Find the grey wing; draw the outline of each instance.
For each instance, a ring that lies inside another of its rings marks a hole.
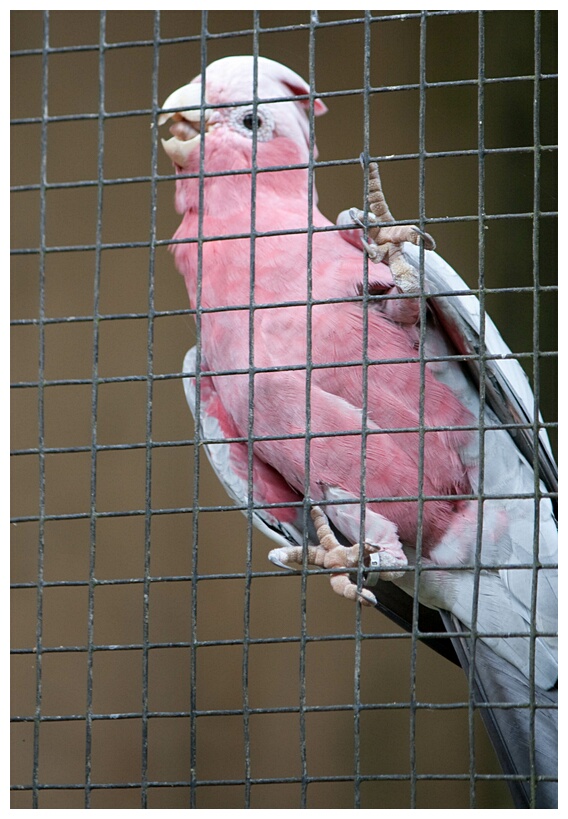
[[[553,808],[557,806],[557,665],[554,639],[536,640],[533,648],[536,665],[533,673],[523,673],[501,652],[496,652],[487,641],[470,637],[452,637],[452,643],[464,670],[469,674],[473,662],[473,702],[481,714],[505,774],[511,777],[509,783],[516,807]],[[524,372],[509,350],[489,316],[485,316],[485,361],[481,364],[481,319],[478,298],[467,294],[468,286],[437,253],[424,253],[424,274],[429,306],[457,352],[466,358],[470,376],[477,387],[484,373],[488,410],[503,424],[520,426],[508,428],[509,436],[523,457],[515,461],[513,449],[501,435],[492,454],[514,492],[533,491],[532,467],[535,451],[534,421],[536,410],[534,397]],[[551,500],[541,500],[541,518],[549,517],[541,526],[538,558],[551,567],[546,571],[511,572],[511,587],[517,582],[516,597],[524,604],[527,620],[534,602],[533,585],[537,582],[542,602],[541,630],[547,632],[555,629],[557,601],[556,581],[556,525],[550,512]],[[546,431],[541,427],[538,433],[538,461],[541,492],[554,494],[557,490],[557,469]],[[531,521],[527,519],[521,529],[529,528],[528,536],[513,538],[513,557],[520,563],[531,563],[534,559]],[[440,614],[448,632],[471,632],[455,614],[441,610]],[[420,263],[420,250],[411,245],[405,245],[405,255],[418,268]],[[503,597],[502,623],[506,624],[508,615]],[[539,660],[544,681],[540,686],[534,681],[539,679]],[[483,616],[483,603],[480,599],[478,615]],[[487,476],[490,484],[498,470]]]
[[[472,650],[471,640],[453,637],[452,642],[465,672],[469,675],[473,654],[474,660],[473,686],[471,693],[473,706],[480,713],[504,773],[509,778],[508,783],[516,808],[557,808],[558,797],[558,687],[546,690],[531,686],[515,667],[500,657],[479,639]],[[441,615],[448,632],[467,631],[456,617],[442,610]]]
[[[526,374],[507,346],[489,315],[484,314],[485,342],[484,368],[487,403],[500,421],[504,424],[518,425],[522,428],[510,428],[509,433],[528,462],[532,465],[535,447],[533,426],[535,418],[535,400]],[[427,293],[435,298],[429,299],[429,305],[442,324],[457,352],[469,357],[466,363],[477,386],[481,377],[481,325],[480,304],[476,296],[466,294],[469,289],[465,282],[447,262],[435,252],[426,252],[424,256],[424,274]],[[556,493],[558,476],[556,465],[546,430],[541,427],[538,434],[539,446],[538,459],[541,478],[549,492]],[[420,264],[420,249],[406,242],[404,252],[410,262],[418,268]]]

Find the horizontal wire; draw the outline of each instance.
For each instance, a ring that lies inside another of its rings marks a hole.
[[[144,375],[110,376],[97,378],[97,384],[105,384],[139,382],[145,382],[150,378],[155,381],[180,379],[189,377],[194,378],[196,373],[179,371],[175,373],[158,373],[150,376]],[[252,375],[301,371],[306,370],[306,364],[276,366],[263,368],[254,368],[253,372],[244,369],[217,371],[206,371],[200,372],[200,376],[217,376]],[[40,381],[30,381],[14,382],[10,385],[12,389],[22,389],[42,387],[51,387],[93,385],[92,378],[71,378],[67,379],[47,379]],[[455,361],[459,363],[476,362],[480,360],[475,354],[462,354],[453,356],[427,358],[427,363],[433,363],[443,361]],[[494,361],[533,359],[535,353],[527,352],[492,356],[488,355],[483,358],[488,361]],[[331,362],[312,365],[313,369],[327,370],[361,366],[361,362],[354,361],[350,362]],[[417,363],[414,358],[398,359],[372,360],[373,367],[388,364]],[[538,352],[538,358],[557,358],[559,352],[553,350]],[[319,433],[333,435],[346,433],[332,433]],[[448,429],[457,429],[461,427],[452,426]],[[286,436],[276,436],[276,440]],[[305,437],[301,435],[291,437]],[[274,440],[270,436],[267,440]],[[259,437],[254,440],[263,440]]]
[[[257,504],[253,502],[242,504],[233,504],[196,507],[192,506],[149,509],[137,509],[109,511],[93,511],[93,516],[98,519],[106,518],[138,516],[148,514],[157,515],[180,514],[227,511],[241,511],[246,512],[250,509],[254,511],[264,509],[288,509],[293,508],[304,509],[304,500],[267,504]],[[367,503],[385,503],[446,501],[451,502],[466,500],[479,500],[479,494],[469,494],[399,496],[381,497],[377,498],[371,497],[367,498]],[[42,521],[53,521],[90,519],[92,515],[88,512],[71,513],[15,516],[10,519],[10,523],[15,524],[28,523]],[[534,500],[534,493],[484,493],[482,496],[483,500]],[[341,500],[322,500],[317,502],[321,506],[359,504],[361,499],[342,498]],[[558,497],[558,493],[541,491],[538,497],[554,499]],[[397,567],[397,571],[404,570]]]
[[[179,244],[193,244],[201,242],[224,241],[239,239],[251,239],[251,233],[237,233],[212,236],[178,239],[167,239],[152,241],[109,242],[97,244],[90,243],[86,244],[37,247],[11,249],[11,255],[33,255],[69,252],[103,250],[110,250],[157,247],[164,246],[168,247]],[[423,220],[426,225],[479,222],[479,215],[465,215],[461,216],[430,217]],[[484,222],[496,221],[510,219],[522,219],[533,220],[535,215],[531,212],[510,212],[506,213],[484,215]],[[305,235],[309,232],[307,228],[286,229],[267,231],[258,231],[254,234],[255,238],[294,235]],[[327,226],[313,226],[310,230],[314,233],[321,233],[333,231],[344,230],[344,226],[331,225]],[[539,211],[539,218],[558,217],[558,211]],[[416,220],[408,219],[390,223],[394,225],[413,225]]]
[[[315,775],[263,778],[251,777],[246,779],[186,780],[161,781],[148,780],[144,782],[144,787],[192,787],[254,785],[320,783],[343,782],[355,782],[355,775],[340,775],[322,776]],[[359,782],[389,781],[410,781],[411,777],[418,780],[431,781],[470,781],[472,774],[437,774],[431,773],[421,774],[416,772],[411,774],[356,774]],[[475,773],[474,777],[476,781],[502,782],[526,782],[527,776],[516,774],[493,774]],[[94,790],[141,788],[143,783],[137,782],[105,783],[91,782],[89,787]],[[40,783],[36,786],[38,790],[63,790],[84,789],[85,785],[80,783]],[[20,791],[32,790],[33,785],[11,785],[11,790]],[[536,777],[537,782],[558,781],[555,777],[540,775]]]
[[[256,638],[252,637],[211,640],[200,640],[115,644],[72,645],[42,646],[42,653],[58,654],[65,653],[86,653],[90,651],[141,651],[146,647],[150,650],[158,650],[174,648],[194,649],[201,648],[238,647],[246,643],[252,645],[266,645],[295,644],[304,641],[311,643],[334,642],[351,642],[361,639],[367,641],[412,640],[413,636],[411,632],[389,633],[363,633],[359,634],[299,635]],[[416,635],[421,639],[449,639],[454,638],[467,639],[471,637],[471,631],[466,630],[460,631],[435,632],[421,631],[416,625]],[[482,632],[485,637],[501,638],[517,637],[526,638],[527,632]],[[37,655],[36,647],[14,647],[10,653],[14,655]],[[540,637],[556,637],[556,632],[537,632]]]
[[[421,20],[421,13],[411,13],[405,13],[364,17],[356,17],[339,20],[325,21],[319,20],[304,24],[300,23],[266,27],[260,26],[253,28],[223,32],[213,32],[207,31],[207,40],[230,39],[253,35],[317,29],[326,29],[366,23],[380,23],[398,21]],[[198,34],[166,38],[146,39],[112,42],[104,42],[104,48],[109,50],[145,46],[149,47],[175,45],[190,43],[202,43],[202,33]],[[54,46],[48,45],[44,48],[17,49],[10,52],[11,57],[37,56],[45,54],[70,53],[101,50],[101,43],[66,46]],[[454,16],[468,14],[478,14],[472,10],[431,10],[423,13],[429,18]],[[489,80],[484,78],[485,83]]]
[[[353,712],[357,709],[364,711],[398,711],[416,708],[427,711],[451,711],[468,709],[471,704],[467,701],[458,701],[445,703],[421,702],[401,702],[362,703],[356,705],[347,703],[324,705],[306,705],[301,709],[311,713]],[[149,711],[144,714],[149,718],[158,719],[187,718],[193,715],[197,718],[210,717],[243,716],[243,709],[197,709],[193,712],[187,711]],[[255,715],[296,714],[300,712],[300,706],[279,706],[277,707],[250,707],[246,712]],[[532,707],[530,702],[475,702],[476,708],[501,710],[526,709]],[[118,712],[116,713],[94,713],[88,717],[98,721],[126,719],[140,719],[143,712]],[[82,714],[56,715],[48,715],[42,714],[39,719],[44,723],[85,721],[87,716]],[[33,722],[35,717],[27,714],[11,717],[10,722],[15,724]],[[556,710],[558,706],[547,704],[537,704],[537,710]]]
[[[100,314],[94,315],[45,317],[12,319],[9,326],[64,324],[82,323],[95,321],[151,319],[176,316],[188,316],[192,315],[241,310],[255,310],[271,309],[275,307],[307,307],[307,302],[301,300],[233,305],[218,307],[183,308],[149,312]],[[353,303],[381,303],[385,301],[417,298],[415,294],[401,293],[384,293],[347,296],[325,299],[311,299],[310,305],[348,304]],[[485,289],[485,294],[497,295],[522,294],[534,294],[534,286],[510,286],[508,287],[490,287]],[[436,293],[426,294],[426,299],[433,299],[469,296],[478,296],[479,288],[469,288],[464,290],[437,291]],[[515,358],[521,356],[532,356],[533,352],[521,353],[511,351],[506,354],[493,355],[493,358]],[[538,293],[558,293],[558,285],[540,285]],[[461,359],[461,353],[437,358],[446,360]],[[427,362],[435,359],[426,357]],[[491,354],[483,354],[489,359]]]
[[[98,187],[99,180],[88,179],[84,180],[48,183],[43,186],[38,183],[25,184],[12,186],[9,192],[14,193],[44,190],[55,190],[78,189],[88,187]],[[180,178],[197,178],[197,175],[187,174],[157,174],[143,176],[102,179],[100,184],[106,186],[141,183],[166,182],[175,181]],[[475,149],[428,152],[424,154],[424,159],[434,159],[478,156],[479,152]],[[535,149],[531,146],[490,148],[483,150],[486,155],[534,154]],[[314,169],[355,165],[360,165],[359,159],[345,159],[343,160],[324,160],[314,163]],[[421,154],[415,153],[400,154],[376,157],[375,161],[383,163],[407,160],[419,159]],[[274,172],[280,170],[296,170],[307,169],[308,165],[287,165],[285,166],[268,166],[264,168],[259,168],[257,172],[262,173]],[[216,173],[203,173],[207,177],[216,177],[228,175],[237,175],[250,174],[249,169],[240,169],[233,171],[224,171]],[[558,152],[558,144],[540,145],[538,151],[545,152]]]
[[[32,456],[42,454],[72,454],[98,452],[125,451],[133,451],[141,449],[158,449],[175,447],[196,446],[195,438],[172,441],[157,441],[114,444],[82,445],[53,447],[43,446],[40,451],[39,447],[15,449],[10,452],[11,456]],[[296,433],[291,433],[285,436],[254,436],[250,439],[246,437],[229,437],[216,439],[200,438],[198,445],[214,446],[235,443],[247,444],[251,442],[257,442],[291,440],[306,440],[306,434]],[[511,431],[534,430],[534,424],[520,423],[489,424],[484,426],[484,431],[495,431],[504,430]],[[349,430],[317,433],[309,432],[309,439],[322,438],[359,436],[362,430]],[[368,435],[374,435],[412,433],[420,432],[420,427],[370,429]],[[423,428],[425,432],[432,432],[477,431],[477,426],[431,426]],[[540,430],[558,429],[558,422],[541,422],[537,425]],[[261,508],[272,508],[269,505]]]
[[[73,114],[47,115],[43,118],[38,116],[12,118],[9,125],[16,126],[81,121],[98,120],[99,114],[86,112]],[[184,110],[200,110],[199,103],[178,108],[142,108],[114,111],[103,111],[100,116],[105,120],[139,116],[156,117],[163,113],[172,113]],[[464,80],[441,81],[425,83],[425,89],[441,89],[457,87],[478,87],[477,79],[462,79]],[[404,84],[370,87],[369,94],[390,93],[404,91],[420,91],[421,85],[417,83],[408,83]],[[362,88],[354,88],[315,93],[318,98],[325,99],[354,96],[360,97],[363,92]],[[503,77],[489,78],[484,81],[486,85],[516,82],[535,82],[535,75],[513,75]],[[292,96],[262,97],[255,102],[265,104],[278,104],[292,99],[296,101],[310,101],[310,94],[299,94]],[[230,108],[253,105],[254,100],[240,100],[232,103],[217,103],[216,108]],[[558,80],[558,74],[541,74],[538,80],[545,81]]]
[[[191,575],[149,575],[147,579],[149,583],[191,582],[193,578],[197,581],[240,580],[248,578],[261,578],[297,575],[312,576],[355,573],[359,571],[358,567],[353,569],[339,568],[302,568],[299,564],[297,569],[290,568],[289,573],[280,570],[221,573],[222,572]],[[113,586],[134,585],[144,583],[144,577],[103,579],[94,578],[93,581],[83,580],[59,580],[38,582],[34,581],[10,582],[10,590],[44,588]],[[494,561],[490,563],[479,562],[474,564],[462,563],[448,563],[443,565],[443,571],[454,572],[472,571],[479,568],[480,571],[500,571],[533,570],[534,566],[532,562],[499,563]],[[360,569],[365,575],[392,571],[392,569],[376,567],[369,568],[364,566]],[[558,562],[539,561],[538,569],[558,569]],[[424,571],[439,572],[441,568],[439,564],[425,564]],[[402,573],[411,573],[416,571],[416,566],[408,565],[396,570]],[[523,634],[528,637],[529,632]]]

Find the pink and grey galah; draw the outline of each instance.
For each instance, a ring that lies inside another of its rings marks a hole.
[[[211,463],[229,494],[277,544],[269,558],[286,569],[296,564],[327,568],[336,593],[378,608],[410,631],[413,627],[413,595],[419,595],[419,631],[428,633],[430,644],[468,670],[472,664],[475,703],[506,703],[508,707],[480,708],[518,807],[556,805],[556,777],[557,617],[557,529],[551,497],[556,489],[556,468],[547,435],[539,424],[529,383],[488,316],[481,318],[479,302],[456,272],[433,250],[433,239],[413,225],[393,225],[375,163],[369,163],[368,207],[344,211],[334,225],[318,209],[312,169],[317,155],[312,119],[328,110],[306,82],[290,69],[265,57],[239,56],[220,59],[165,100],[158,124],[170,123],[171,137],[162,143],[177,172],[175,207],[183,217],[171,247],[197,317],[199,345],[188,352],[184,364],[186,394]]]

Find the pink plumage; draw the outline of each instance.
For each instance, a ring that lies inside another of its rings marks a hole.
[[[414,363],[378,363],[368,367],[368,430],[388,430],[367,437],[367,497],[409,497],[418,495],[419,433],[388,433],[389,429],[418,428],[421,380],[416,323],[401,323],[407,314],[415,319],[416,305],[406,300],[398,304],[399,322],[394,322],[378,305],[368,311],[368,358],[375,361],[415,359]],[[203,238],[251,233],[252,184],[255,188],[255,231],[263,232],[307,229],[308,169],[298,169],[256,173],[227,175],[227,171],[246,171],[252,167],[252,139],[234,130],[230,118],[213,126],[205,138],[202,229]],[[210,371],[249,369],[250,238],[203,242],[201,306],[207,308],[243,305],[243,309],[204,313],[201,318],[203,355]],[[305,233],[258,237],[254,242],[254,305],[305,302],[308,297],[307,239]],[[310,409],[312,434],[361,430],[363,367],[357,365],[313,370]],[[255,374],[254,435],[259,437],[305,431],[306,421],[305,370]],[[306,366],[307,312],[305,306],[278,306],[254,311],[254,367]],[[312,299],[317,300],[354,299],[362,290],[364,256],[336,231],[314,232],[312,239]],[[336,303],[315,306],[312,313],[312,364],[320,365],[363,360],[363,313],[360,302]],[[361,440],[355,435],[313,439],[310,449],[310,495],[315,501],[323,499],[322,485],[337,486],[351,497],[360,497]],[[467,494],[471,487],[459,451],[469,434],[462,432],[431,432],[425,437],[425,495]],[[425,427],[471,425],[474,420],[447,386],[437,381],[427,366],[425,374]],[[272,466],[300,493],[304,493],[304,439],[255,442],[255,454]],[[213,378],[219,397],[241,436],[248,436],[249,398],[248,374]],[[278,134],[269,141],[256,141],[256,167],[296,166],[306,162],[306,147]],[[184,215],[175,239],[199,236],[199,177],[178,181],[177,202]],[[438,541],[452,520],[460,502],[438,501],[424,505],[425,549]],[[402,539],[413,543],[416,536],[417,504],[404,502],[368,504],[395,523]],[[198,255],[197,243],[173,245],[177,266],[185,278],[192,306],[196,306]],[[227,85],[214,80],[207,85],[207,106],[227,101]],[[197,145],[182,171],[199,174],[200,152]],[[314,206],[310,222],[315,228],[332,225]],[[247,86],[239,88],[234,77],[230,90],[233,99],[247,99]],[[381,265],[382,293],[394,287],[387,267]],[[283,96],[291,92],[282,86],[273,96]]]

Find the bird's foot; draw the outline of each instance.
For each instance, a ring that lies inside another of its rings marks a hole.
[[[307,549],[307,564],[321,568],[353,570],[359,565],[361,550],[359,544],[347,547],[341,545],[331,530],[326,516],[320,507],[314,506],[310,512],[316,529],[319,545],[315,546],[309,545]],[[406,558],[402,552],[394,554],[392,549],[365,542],[363,546],[363,560],[367,565],[373,556],[374,568],[383,570],[380,574],[382,580],[395,580],[402,576],[400,569],[406,565]],[[358,589],[347,570],[344,572],[338,571],[329,576],[332,588],[337,594],[351,600],[359,600],[363,605],[372,606],[378,604],[375,595],[367,589]],[[296,547],[284,547],[272,550],[268,556],[271,561],[282,568],[290,569],[290,563],[302,564],[304,552],[301,546]]]
[[[362,227],[368,226],[368,241],[361,240],[369,257],[375,263],[383,262],[390,267],[396,286],[403,292],[410,293],[420,291],[420,286],[418,271],[406,261],[402,248],[404,241],[418,246],[422,240],[425,250],[435,250],[435,243],[432,237],[414,225],[390,225],[385,223],[394,222],[383,192],[377,163],[369,163],[369,210],[366,212],[353,208],[349,212],[352,219]]]

